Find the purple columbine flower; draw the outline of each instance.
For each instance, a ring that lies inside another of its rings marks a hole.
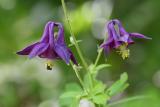
[[[68,65],[70,61],[70,60],[75,64],[77,65],[77,62],[73,54],[70,49],[66,46],[64,39],[64,29],[61,23],[58,23],[50,21],[46,24],[41,40],[40,41],[33,44],[27,47],[21,51],[17,52],[18,55],[28,55],[30,59],[31,58],[38,56],[41,58],[46,58],[48,60],[47,65],[47,69],[50,70],[52,69],[52,65],[51,60],[57,59],[61,59],[65,61]],[[58,32],[55,31],[55,28],[58,28]]]
[[[126,32],[126,31],[123,27],[120,21],[116,19],[114,20],[109,21],[106,27],[106,29],[108,32],[108,38],[101,46],[101,48],[105,48],[104,49],[107,53],[110,52],[111,49],[116,49],[120,50],[118,51],[119,53],[122,57],[124,59],[128,57],[130,53],[128,48],[127,48],[129,45],[134,43],[135,42],[131,39],[135,37],[137,38],[150,39],[152,38],[147,37],[142,34],[136,33],[130,33]]]

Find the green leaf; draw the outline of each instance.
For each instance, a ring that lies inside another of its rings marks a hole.
[[[65,90],[66,91],[82,91],[82,88],[76,83],[70,83],[66,85]]]
[[[80,99],[78,97],[76,100],[75,98],[72,102],[71,107],[78,107],[79,105]]]
[[[127,81],[128,80],[128,76],[126,72],[122,74],[121,73],[120,79],[121,83],[123,83]]]
[[[104,93],[100,94],[97,95],[92,98],[93,102],[97,104],[104,104],[102,105],[106,104],[107,100],[108,100],[109,96],[108,96]]]
[[[106,87],[107,86],[100,81],[97,81],[97,82],[93,89],[92,90],[92,94],[97,95],[95,94],[103,93],[105,91]]]
[[[60,96],[60,105],[63,106],[76,107],[77,106],[78,107],[76,102],[78,102],[81,96],[84,95],[83,92],[83,91],[79,85],[75,83],[69,83],[71,84],[67,84],[65,88],[65,92]]]
[[[121,92],[129,86],[129,85],[130,84],[126,83],[128,79],[128,77],[127,73],[123,73],[120,77],[120,79],[113,84],[107,91],[107,93],[111,96],[112,96],[120,92]]]
[[[86,73],[84,77],[84,85],[87,90],[90,90],[91,89],[93,84],[92,83],[92,79],[90,74],[88,73]]]
[[[60,98],[59,102],[61,106],[71,106],[74,99],[75,101],[75,98]]]
[[[108,64],[101,64],[97,66],[96,69],[98,71],[107,67],[110,67],[112,65]]]
[[[79,94],[80,96],[80,92],[72,91],[68,92],[66,92],[61,95],[60,98],[74,98],[78,97]]]
[[[96,77],[99,71],[107,67],[112,66],[109,64],[101,64],[95,67],[96,66],[92,64],[89,66],[89,70],[93,76],[94,77]]]
[[[60,103],[63,107],[64,105],[67,106],[71,106],[72,104],[72,107],[74,107],[74,105],[76,105],[79,100],[81,96],[82,94],[83,96],[82,92],[78,92],[75,91],[71,92],[67,92],[63,93],[60,97]]]

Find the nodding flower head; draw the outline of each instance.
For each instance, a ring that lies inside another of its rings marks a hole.
[[[40,41],[32,44],[25,48],[21,51],[17,52],[18,55],[28,55],[30,59],[31,58],[38,56],[41,58],[43,58],[47,59],[47,69],[49,70],[53,69],[52,68],[51,60],[58,59],[64,60],[67,63],[65,64],[69,64],[70,60],[75,64],[77,65],[77,62],[73,54],[69,48],[67,46],[64,39],[64,29],[61,23],[60,23],[49,21],[46,25],[42,36]],[[58,32],[55,32],[55,28],[58,28]]]
[[[108,32],[108,38],[101,46],[101,48],[105,48],[104,49],[107,53],[111,51],[111,49],[115,49],[119,50],[117,51],[122,57],[124,59],[128,57],[129,57],[130,53],[129,48],[128,50],[128,46],[134,43],[135,42],[131,39],[135,37],[136,38],[150,39],[152,38],[147,37],[142,34],[138,33],[128,33],[124,28],[119,20],[115,19],[116,20],[112,20],[107,23],[105,30],[109,31]]]

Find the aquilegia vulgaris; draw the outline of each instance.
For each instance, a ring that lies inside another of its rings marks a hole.
[[[65,61],[68,65],[71,59],[75,65],[76,64],[77,66],[77,62],[73,54],[70,49],[66,46],[66,44],[64,40],[64,29],[61,23],[58,23],[50,21],[46,24],[41,40],[40,41],[33,44],[27,47],[21,51],[17,52],[18,55],[28,55],[30,59],[31,58],[34,58],[32,57],[39,56],[41,58],[46,58],[47,60],[47,69],[50,70],[52,69],[52,65],[53,65],[51,60],[57,59],[61,59]],[[54,31],[57,26],[58,28],[58,32],[56,32]]]
[[[111,49],[118,49],[119,54],[121,55],[123,59],[127,58],[128,57],[130,53],[128,48],[127,48],[129,45],[134,43],[134,41],[132,39],[133,37],[147,39],[152,39],[150,38],[145,36],[139,33],[128,33],[124,28],[119,20],[115,19],[110,21],[109,21],[106,26],[105,30],[109,31],[108,32],[108,38],[101,46],[101,48],[105,48],[104,49],[107,53],[110,52]]]

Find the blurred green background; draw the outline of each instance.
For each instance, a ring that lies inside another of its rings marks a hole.
[[[112,52],[110,55],[101,57],[101,63],[109,63],[113,66],[108,69],[103,70],[98,77],[100,79],[107,84],[110,84],[117,79],[122,72],[128,72],[130,87],[125,92],[118,95],[113,98],[112,101],[116,101],[123,98],[139,95],[149,96],[150,99],[137,100],[116,106],[117,107],[160,107],[160,51],[159,47],[160,31],[160,0],[66,0],[74,32],[78,39],[82,40],[84,41],[79,44],[88,62],[91,63],[95,60],[97,53],[97,45],[103,42],[104,30],[104,26],[109,18],[119,18],[128,32],[138,32],[153,38],[152,40],[147,40],[135,39],[136,43],[130,47],[131,54],[129,59],[123,60],[116,52]],[[53,107],[58,107],[58,97],[63,90],[66,83],[77,81],[71,68],[62,62],[56,61],[54,65],[53,71],[47,71],[45,68],[45,59],[41,59],[37,58],[30,60],[26,57],[16,56],[16,51],[21,49],[29,44],[39,40],[42,34],[45,23],[50,20],[61,22],[65,22],[60,0],[0,0],[0,107],[37,107],[42,101],[51,100]],[[65,37],[68,44],[69,44],[69,33],[67,25],[65,23]],[[79,61],[80,61],[73,46],[71,47]],[[103,60],[107,58],[107,62]]]

